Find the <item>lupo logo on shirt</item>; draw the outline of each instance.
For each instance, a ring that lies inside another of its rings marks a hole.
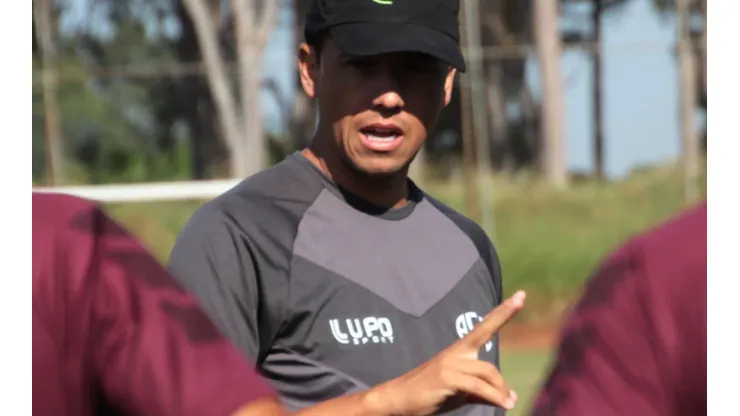
[[[342,344],[347,344],[362,345],[370,343],[377,344],[393,343],[394,339],[394,334],[390,319],[383,317],[370,317],[363,318],[345,319],[343,324],[337,319],[331,319],[329,322],[332,334],[336,340]]]

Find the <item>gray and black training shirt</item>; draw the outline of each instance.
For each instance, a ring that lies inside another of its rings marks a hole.
[[[502,290],[499,260],[487,236],[474,222],[427,195],[412,184],[409,204],[392,211],[376,207],[341,189],[298,152],[204,205],[190,220],[178,238],[169,261],[169,269],[186,288],[195,294],[220,328],[258,364],[264,376],[271,380],[289,409],[297,409],[376,385],[412,370],[466,334],[479,319],[501,302]],[[481,350],[480,358],[498,365],[498,341],[496,337]],[[494,415],[491,407],[469,406],[450,414],[461,415]]]

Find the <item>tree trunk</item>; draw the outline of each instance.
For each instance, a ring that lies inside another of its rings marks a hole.
[[[216,27],[213,22],[213,18],[203,0],[183,0],[185,6],[193,21],[206,71],[209,88],[214,101],[222,133],[230,153],[230,160],[235,157],[237,148],[244,137],[239,125],[238,109],[236,102],[232,95],[228,75],[223,59],[220,54],[220,47]],[[232,159],[230,165],[233,170],[229,173],[233,176],[238,174],[233,169],[235,165]]]
[[[60,114],[58,103],[57,90],[56,55],[53,31],[55,27],[53,20],[54,7],[52,0],[38,0],[34,9],[36,16],[36,23],[37,36],[40,41],[42,68],[42,79],[45,126],[45,133],[46,175],[52,187],[64,182],[63,162],[64,152]]]
[[[701,72],[700,81],[700,101],[705,113],[705,119],[704,130],[702,138],[702,149],[705,154],[707,150],[707,118],[708,114],[707,107],[708,103],[707,102],[707,0],[700,0],[700,11],[702,23],[702,28],[700,36],[699,49],[699,71]]]
[[[482,214],[480,204],[480,197],[477,182],[479,166],[477,162],[480,159],[475,156],[479,150],[474,139],[474,135],[472,103],[472,86],[467,73],[459,82],[460,92],[460,106],[461,128],[462,150],[463,162],[462,164],[466,214],[472,219],[480,224],[482,221]],[[467,21],[468,6],[467,2],[462,2],[460,9],[460,17],[463,22]],[[461,40],[461,45],[466,49],[470,43],[468,37],[468,31],[463,29],[460,34]]]
[[[224,166],[228,160],[228,153],[224,136],[218,131],[221,129],[206,75],[180,80],[178,84],[180,105],[190,128],[191,136],[191,143],[190,154],[193,179],[202,179],[217,176],[217,170],[225,170]],[[201,55],[197,32],[194,26],[193,20],[182,1],[178,1],[176,12],[181,28],[181,35],[178,39],[176,48],[178,59],[185,62],[197,62],[201,60]]]
[[[702,26],[698,48],[699,50],[699,61],[700,83],[700,95],[702,104],[706,110],[707,102],[707,0],[700,0],[700,13],[702,22]]]
[[[239,84],[239,105],[233,95],[223,58],[220,53],[220,48],[216,26],[213,21],[218,18],[211,13],[203,0],[183,0],[194,24],[205,64],[209,87],[218,111],[219,119],[230,154],[230,172],[233,177],[241,178],[257,172],[262,168],[265,154],[265,140],[262,123],[261,104],[261,62],[267,38],[277,19],[278,2],[270,0],[260,2],[243,0],[231,2],[235,32],[240,73]]]
[[[533,0],[533,29],[540,68],[542,91],[541,119],[542,127],[540,131],[543,136],[543,170],[548,181],[553,185],[559,187],[566,185],[567,177],[564,146],[564,96],[561,69],[561,58],[562,48],[558,23],[558,3],[554,1]]]
[[[487,156],[493,158],[495,170],[505,169],[512,166],[506,166],[511,159],[511,153],[508,144],[509,139],[508,134],[508,122],[506,108],[506,99],[503,87],[503,73],[502,62],[493,62],[488,65],[488,73],[486,85],[487,95],[487,104],[490,117],[488,118],[492,144],[491,155]]]
[[[246,154],[244,159],[234,162],[232,166],[239,166],[237,173],[240,177],[249,176],[261,170],[264,164],[266,147],[266,138],[263,130],[261,98],[261,64],[265,46],[269,35],[277,19],[278,2],[273,0],[266,0],[259,2],[253,0],[247,3],[243,1],[232,1],[233,8],[238,57],[240,68],[240,95],[242,119]]]
[[[683,154],[684,185],[686,202],[694,202],[698,197],[698,167],[699,145],[695,127],[696,103],[696,67],[695,60],[696,56],[690,32],[690,0],[677,0],[676,7],[678,22],[678,56],[680,91],[681,102],[680,111]]]
[[[527,166],[538,160],[538,157],[541,153],[541,138],[538,134],[538,110],[537,105],[530,89],[526,85],[519,90],[518,100],[522,113],[522,133],[525,145],[521,147],[525,150],[518,160],[514,160],[517,164],[517,168]]]
[[[601,43],[601,22],[602,0],[594,0],[593,4],[592,17],[593,35],[594,49],[592,52],[592,61],[593,67],[592,71],[593,81],[592,89],[593,95],[593,101],[594,145],[593,149],[594,153],[594,164],[595,174],[598,180],[603,180],[605,177],[604,156],[602,90],[603,85],[602,78],[602,63],[603,57]]]
[[[241,72],[240,86],[243,121],[243,130],[245,134],[243,138],[246,154],[246,158],[236,162],[239,170],[235,173],[240,177],[246,177],[258,172],[263,168],[264,164],[266,149],[265,143],[266,139],[263,129],[261,98],[261,72],[253,68],[261,68],[259,56],[258,45],[253,44],[240,48],[239,57]]]

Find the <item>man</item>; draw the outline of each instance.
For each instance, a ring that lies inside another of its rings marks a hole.
[[[33,221],[33,414],[40,416],[87,416],[109,414],[140,416],[237,416],[284,415],[273,391],[264,383],[236,349],[218,333],[196,304],[147,252],[97,207],[86,201],[71,196],[34,193],[32,197]]]
[[[553,370],[535,405],[533,415],[605,416],[616,415],[673,416],[706,414],[706,354],[707,298],[706,277],[707,265],[706,202],[647,233],[633,239],[609,257],[589,283],[581,300],[565,325],[561,347]]]
[[[488,311],[502,303],[501,272],[497,255],[485,233],[473,222],[423,192],[407,176],[409,165],[423,144],[444,106],[450,101],[456,71],[466,68],[458,43],[458,0],[313,0],[305,29],[306,42],[299,49],[299,69],[304,92],[318,100],[319,122],[311,146],[247,180],[202,207],[185,226],[172,252],[168,269],[199,299],[218,325],[252,358],[275,386],[287,408],[305,410],[305,414],[339,414],[420,415],[445,411],[459,415],[498,415],[517,400],[498,373],[498,341],[492,332],[522,305],[523,293],[502,304],[504,319],[489,326],[491,333],[461,340]]]

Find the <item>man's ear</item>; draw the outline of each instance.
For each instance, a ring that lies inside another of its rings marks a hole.
[[[310,98],[315,98],[317,92],[316,87],[318,72],[318,57],[317,57],[314,49],[304,42],[300,44],[299,48],[298,63],[298,69],[303,90]]]
[[[446,106],[450,103],[454,86],[454,81],[456,73],[456,68],[450,67],[445,79],[444,90],[445,96],[444,105]]]

